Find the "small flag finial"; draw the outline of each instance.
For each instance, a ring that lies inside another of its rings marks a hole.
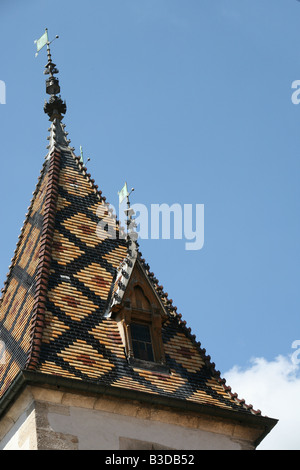
[[[121,204],[125,198],[129,196],[128,190],[127,187],[127,183],[126,181],[122,189],[118,192],[119,198],[119,204]]]
[[[38,39],[33,42],[35,43],[37,48],[37,53],[36,51],[35,57],[37,57],[39,53],[39,52],[44,46],[48,44],[48,30],[46,27],[45,32],[39,39]]]
[[[50,51],[50,45],[54,40],[59,38],[59,36],[57,34],[55,37],[52,41],[49,42],[48,35],[48,30],[49,29],[45,28],[45,33],[38,39],[33,42],[36,44],[37,50],[35,57],[37,57],[41,49],[46,45],[47,45],[47,50]]]
[[[120,207],[125,198],[127,201],[127,208],[124,212],[127,218],[126,224],[127,226],[127,237],[133,241],[137,241],[138,235],[135,231],[136,225],[135,220],[134,222],[133,217],[135,214],[134,210],[130,207],[130,202],[129,198],[130,194],[134,191],[133,187],[129,193],[128,190],[127,183],[126,181],[122,189],[118,192],[119,198],[119,205]]]

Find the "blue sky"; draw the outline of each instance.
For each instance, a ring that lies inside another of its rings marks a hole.
[[[140,248],[147,262],[225,378],[226,371],[234,371],[235,391],[249,403],[256,398],[255,391],[246,388],[241,394],[238,386],[248,372],[255,381],[268,377],[269,395],[282,386],[278,374],[287,386],[298,384],[300,371],[291,361],[292,343],[300,337],[299,296],[299,195],[300,107],[292,103],[292,82],[300,79],[300,4],[295,0],[130,0],[43,1],[0,0],[0,79],[6,84],[6,105],[0,104],[1,143],[0,210],[2,224],[0,250],[0,280],[3,284],[46,151],[49,122],[43,111],[43,104],[46,97],[43,70],[47,60],[44,49],[36,59],[34,42],[48,27],[50,39],[61,36],[52,46],[52,57],[58,68],[62,97],[67,101],[66,128],[77,155],[81,144],[91,173],[111,205],[118,206],[118,193],[125,181],[135,188],[131,201],[143,204],[205,204],[205,243],[200,251],[186,251],[184,240],[140,240]],[[285,407],[275,403],[269,414],[275,418],[288,416]],[[277,443],[270,441],[269,447],[282,443],[283,428],[281,424]],[[290,438],[285,445],[300,448],[299,443]],[[254,408],[260,408],[260,403],[253,402]]]

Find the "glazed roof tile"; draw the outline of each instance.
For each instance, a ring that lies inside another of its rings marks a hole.
[[[195,337],[151,271],[138,249],[129,250],[127,241],[120,235],[122,229],[117,225],[117,238],[113,238],[107,233],[105,237],[96,232],[99,216],[108,214],[106,201],[79,158],[69,146],[64,127],[56,118],[50,128],[49,149],[21,233],[2,294],[0,306],[0,322],[1,338],[5,343],[7,351],[6,364],[0,367],[0,398],[5,394],[20,371],[26,370],[75,380],[169,397],[218,409],[227,409],[242,413],[260,414],[233,393]],[[107,315],[116,304],[120,303],[133,269],[137,263],[151,285],[166,316],[162,329],[162,337],[169,374],[134,367],[128,363],[117,323],[113,318]]]

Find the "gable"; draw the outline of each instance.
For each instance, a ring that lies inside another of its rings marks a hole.
[[[115,282],[116,286],[114,290],[118,292],[117,296],[117,301],[114,302],[111,309],[113,313],[118,311],[122,307],[130,305],[134,310],[159,312],[161,316],[165,317],[167,316],[167,312],[161,300],[161,299],[154,286],[148,277],[142,264],[137,255],[133,263],[129,270],[124,269],[124,262],[121,266]]]

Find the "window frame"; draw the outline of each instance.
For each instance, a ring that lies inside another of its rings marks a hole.
[[[130,326],[131,334],[131,340],[133,352],[133,356],[138,359],[147,361],[151,362],[155,362],[154,358],[153,341],[152,334],[150,326],[146,323],[144,323],[133,321]],[[137,328],[142,328],[146,329],[145,332],[148,337],[144,338],[140,337]],[[146,358],[140,357],[142,356],[141,351],[142,350],[141,345],[144,345],[144,349]],[[136,352],[136,348],[138,348],[138,352]],[[135,329],[135,334],[134,332]]]

